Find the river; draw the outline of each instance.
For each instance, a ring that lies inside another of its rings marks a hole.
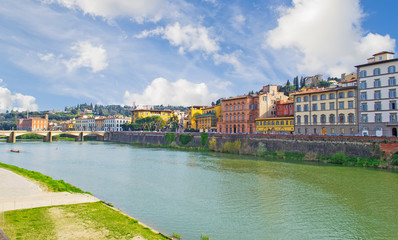
[[[124,212],[157,230],[169,235],[176,231],[186,240],[200,239],[201,234],[208,235],[212,240],[235,239],[398,239],[398,173],[366,168],[350,167],[302,162],[288,162],[227,154],[177,151],[168,149],[134,147],[133,145],[97,142],[55,142],[51,143],[33,142],[19,142],[12,144],[1,142],[0,147],[0,161],[39,172],[57,179],[61,179],[92,193],[97,197],[113,204]],[[9,149],[20,149],[22,153],[10,153]]]

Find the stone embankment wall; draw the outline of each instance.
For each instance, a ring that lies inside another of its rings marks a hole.
[[[311,153],[327,156],[332,156],[338,152],[342,152],[347,156],[367,158],[379,158],[383,155],[380,146],[381,141],[387,141],[384,139],[375,139],[355,138],[335,137],[313,136],[284,136],[248,134],[213,134],[209,133],[206,146],[212,145],[209,147],[216,151],[222,151],[227,144],[235,148],[235,152],[255,155],[259,151],[275,151],[282,152]],[[112,142],[152,144],[168,144],[163,133],[141,132],[111,132],[109,136],[108,140]],[[192,133],[193,137],[192,141],[185,146],[197,147],[201,146],[201,133]],[[177,145],[182,145],[179,141],[179,134],[188,134],[186,133],[176,133],[175,141]]]

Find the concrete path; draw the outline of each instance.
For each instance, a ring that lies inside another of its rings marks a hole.
[[[101,200],[87,194],[82,194],[62,192],[47,192],[42,190],[38,184],[6,169],[0,168],[0,212],[12,210],[34,208],[38,207],[73,204],[92,202],[96,202]]]

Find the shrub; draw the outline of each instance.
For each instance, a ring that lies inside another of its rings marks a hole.
[[[179,137],[180,142],[184,145],[188,144],[193,138],[193,135],[191,134],[180,134]]]
[[[224,143],[222,147],[222,152],[234,153],[238,153],[241,147],[241,141],[239,140],[234,141],[233,143],[229,142]]]
[[[164,136],[165,139],[168,144],[170,144],[174,141],[175,137],[175,133],[166,133]]]
[[[333,163],[342,164],[347,162],[347,158],[345,154],[341,152],[339,152],[335,154],[331,157],[331,162]]]
[[[201,240],[209,240],[209,236],[202,234],[201,235]]]
[[[209,143],[209,147],[211,150],[216,151],[217,149],[217,143],[215,138],[212,138]]]
[[[208,139],[208,133],[201,133],[201,144],[203,148],[206,144]]]
[[[173,232],[173,236],[172,234],[173,238],[179,239],[182,239],[181,235],[177,233]]]

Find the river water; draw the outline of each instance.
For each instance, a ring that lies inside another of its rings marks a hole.
[[[9,144],[2,142],[0,146],[0,161],[43,173],[57,179],[62,179],[85,190],[89,191],[102,200],[113,203],[117,208],[157,230],[170,235],[174,232],[178,233],[185,239],[200,239],[201,234],[208,235],[212,239],[370,239],[398,239],[398,173],[371,169],[299,162],[287,162],[217,153],[188,152],[165,149],[136,147],[126,144],[120,144],[96,142],[55,142],[51,143],[33,142],[20,142]],[[20,149],[22,153],[10,153],[9,149]]]

